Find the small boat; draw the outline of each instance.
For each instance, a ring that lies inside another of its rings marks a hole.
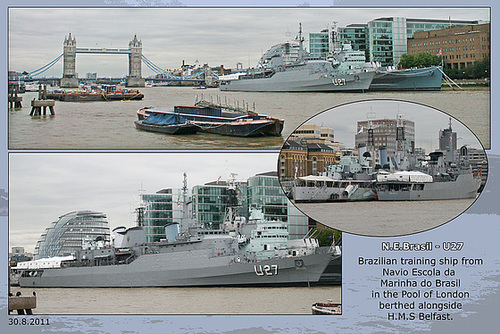
[[[341,304],[339,303],[334,303],[334,302],[330,300],[329,299],[327,303],[316,303],[312,305],[312,314],[315,315],[338,315],[342,314],[341,309]]]
[[[47,98],[60,101],[71,102],[107,101],[113,101],[117,100],[122,101],[141,100],[145,97],[138,89],[126,89],[119,85],[102,85],[100,86],[92,85],[90,86],[83,86],[82,89],[76,90],[56,90],[47,93]]]
[[[172,109],[149,107],[143,107],[137,111],[139,121],[145,119],[149,114],[154,113],[169,115],[177,115],[182,117],[199,127],[201,131],[209,133],[232,136],[247,137],[280,136],[284,124],[284,120],[282,120],[240,109],[226,106],[218,105],[203,100],[198,102],[193,106],[176,106]]]
[[[376,195],[374,187],[374,182],[370,165],[369,156],[363,155],[362,148],[359,148],[358,156],[362,157],[361,161],[350,152],[348,151],[343,152],[340,162],[337,164],[328,166],[327,171],[316,175],[303,176],[295,179],[290,192],[291,196],[296,203],[301,202],[326,202],[361,201],[376,200]]]
[[[142,130],[154,132],[158,132],[162,133],[175,135],[184,134],[195,134],[200,128],[196,125],[189,121],[177,115],[170,115],[159,113],[151,113],[146,119],[142,120],[135,121],[136,128]]]

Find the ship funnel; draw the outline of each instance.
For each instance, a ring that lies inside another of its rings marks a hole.
[[[143,227],[141,226],[138,226],[127,229],[123,234],[123,238],[122,247],[130,247],[140,245],[146,242],[146,233]],[[115,246],[115,248],[119,248],[117,247]]]
[[[385,146],[381,146],[379,147],[380,157],[380,164],[382,167],[387,165],[388,163],[387,152],[387,148]]]
[[[179,224],[177,223],[170,223],[166,225],[165,226],[165,232],[167,240],[169,243],[175,241],[177,236],[179,233]]]
[[[116,227],[116,228],[112,230],[114,239],[114,247],[117,248],[121,248],[123,247],[124,237],[126,229],[126,227],[122,226],[118,227]]]

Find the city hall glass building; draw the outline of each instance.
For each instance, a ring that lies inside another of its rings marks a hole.
[[[49,257],[69,255],[77,250],[82,248],[85,243],[93,241],[101,240],[105,243],[110,243],[110,229],[105,213],[90,211],[85,211],[77,211],[71,212],[59,217],[57,221],[52,222],[50,226],[45,230],[36,244],[34,253],[35,259],[49,258]]]

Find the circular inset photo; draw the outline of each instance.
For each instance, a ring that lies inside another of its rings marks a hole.
[[[411,234],[431,229],[449,221],[461,214],[477,199],[485,184],[488,171],[487,156],[479,140],[464,124],[443,112],[425,105],[395,100],[369,100],[342,105],[317,114],[298,127],[287,139],[280,152],[278,164],[279,179],[282,187],[297,208],[310,217],[326,226],[349,233],[370,236],[397,236]]]

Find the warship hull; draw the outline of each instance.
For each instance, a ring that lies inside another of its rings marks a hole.
[[[255,262],[239,263],[234,260],[234,256],[220,256],[207,259],[203,251],[190,251],[189,262],[185,253],[170,253],[150,254],[141,256],[130,264],[98,266],[70,267],[38,270],[36,276],[22,275],[19,280],[20,287],[65,287],[69,288],[90,287],[169,287],[234,286],[275,286],[282,285],[295,286],[308,285],[320,282],[320,278],[334,256],[330,253],[315,254],[302,256],[279,258]]]
[[[435,66],[431,67],[402,70],[395,70],[391,71],[383,70],[377,70],[374,78],[369,88],[370,91],[385,90],[440,90],[442,83],[442,73],[439,67]]]
[[[334,74],[336,75],[326,74],[324,71],[311,69],[310,66],[304,65],[301,69],[297,68],[275,73],[275,74],[269,77],[241,77],[237,80],[230,80],[220,84],[220,90],[225,91],[249,91],[272,92],[324,92],[347,91],[363,91],[368,90],[376,72],[361,72],[353,74]]]
[[[347,201],[367,201],[375,199],[375,194],[371,188],[357,188],[351,193],[347,195],[345,188],[327,188],[305,187],[297,187],[293,189],[293,198],[295,202],[324,202]]]
[[[419,201],[428,200],[469,199],[474,199],[478,194],[478,190],[481,184],[481,180],[472,176],[472,174],[460,174],[455,181],[424,183],[379,183],[377,186],[377,196],[379,201],[408,201],[415,200]]]

